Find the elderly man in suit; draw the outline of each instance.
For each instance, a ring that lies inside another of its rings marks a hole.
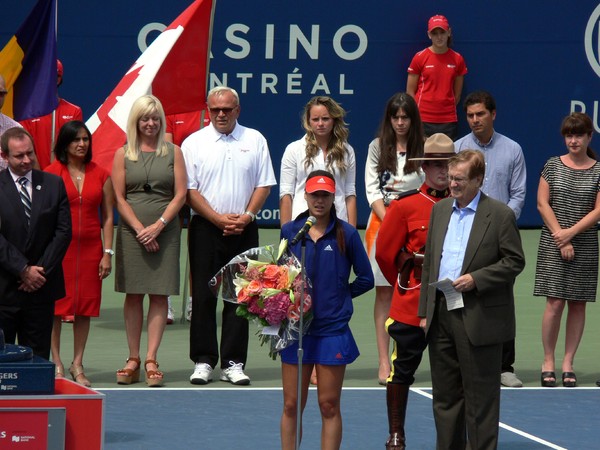
[[[32,137],[25,129],[15,127],[7,130],[0,139],[1,155],[9,168],[0,174],[0,326],[4,331],[6,342],[14,344],[17,339],[20,345],[31,347],[35,355],[49,359],[54,310],[54,301],[65,296],[62,261],[71,239],[71,216],[65,187],[60,177],[32,169],[35,162],[35,151]]]
[[[475,150],[466,150],[452,157],[448,164],[448,177],[451,197],[436,204],[432,211],[422,273],[422,285],[418,315],[422,317],[421,326],[425,328],[428,340],[433,392],[433,409],[437,433],[437,449],[496,449],[498,440],[500,397],[500,372],[502,360],[502,344],[515,337],[515,323],[513,286],[516,276],[523,270],[525,263],[520,236],[513,211],[506,205],[485,195],[480,191],[485,171],[485,161],[482,153]],[[445,280],[446,284],[442,291],[431,283]]]

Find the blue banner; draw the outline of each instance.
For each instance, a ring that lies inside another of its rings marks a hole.
[[[453,33],[453,48],[465,57],[469,72],[465,77],[463,96],[474,90],[486,89],[495,96],[497,104],[496,130],[522,144],[527,163],[528,177],[526,203],[518,224],[525,227],[542,225],[536,206],[536,196],[540,170],[549,157],[567,152],[559,130],[561,119],[573,110],[588,112],[599,132],[600,71],[599,38],[600,7],[597,1],[561,2],[505,0],[501,2],[439,1],[427,0],[412,3],[384,0],[374,2],[306,0],[302,2],[274,0],[217,0],[209,85],[228,84],[241,94],[241,124],[259,129],[268,140],[277,176],[284,146],[303,135],[299,113],[312,95],[329,95],[339,101],[348,112],[347,121],[350,125],[350,142],[357,153],[357,201],[360,225],[365,225],[370,211],[364,192],[364,169],[368,144],[374,137],[387,99],[395,92],[405,90],[408,64],[415,53],[429,45],[426,29],[428,17],[443,13],[449,20]],[[143,0],[88,2],[84,6],[73,0],[60,0],[58,6],[58,55],[65,67],[64,84],[59,91],[60,95],[82,107],[86,118],[99,106],[145,47],[191,3],[186,0]],[[7,42],[34,4],[33,0],[4,0],[0,26],[0,46]],[[262,225],[278,225],[278,189],[274,188],[258,219]],[[459,137],[469,132],[461,106],[459,106]]]

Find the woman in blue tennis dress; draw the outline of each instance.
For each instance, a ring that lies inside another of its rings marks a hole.
[[[319,407],[322,419],[321,448],[335,449],[340,447],[342,436],[342,421],[340,407],[341,392],[346,365],[358,358],[359,352],[349,327],[349,322],[353,312],[352,299],[374,288],[374,279],[369,260],[358,232],[353,226],[337,218],[334,207],[335,181],[332,174],[321,169],[308,174],[304,193],[309,209],[282,227],[281,236],[291,241],[305,223],[309,214],[318,219],[306,235],[305,272],[312,282],[312,305],[313,319],[310,327],[303,339],[302,396],[302,411],[306,403],[310,376],[314,366],[319,380],[317,387]],[[298,361],[297,356],[298,342],[281,351],[284,406],[281,422],[281,434],[282,450],[295,448],[296,429]],[[290,247],[292,252],[300,258],[301,241]],[[351,269],[357,277],[349,283]]]

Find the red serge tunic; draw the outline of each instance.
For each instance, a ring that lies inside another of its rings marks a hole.
[[[411,272],[407,290],[398,288],[398,274],[395,262],[395,258],[403,248],[410,252],[416,252],[425,246],[431,212],[433,205],[445,197],[440,191],[436,191],[423,184],[417,193],[393,201],[388,209],[378,234],[376,248],[376,259],[383,274],[394,289],[389,316],[395,321],[419,327],[420,319],[417,315],[420,291],[420,282],[414,278],[414,273]]]
[[[63,261],[63,268],[67,295],[55,303],[55,315],[79,315],[93,317],[99,316],[101,297],[101,281],[99,277],[99,264],[103,254],[103,247],[101,237],[100,207],[103,196],[103,187],[110,173],[93,162],[86,164],[82,191],[80,196],[66,166],[56,161],[46,168],[47,172],[60,176],[64,182],[70,206],[72,222],[72,240]]]

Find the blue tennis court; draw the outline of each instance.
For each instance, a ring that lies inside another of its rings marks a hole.
[[[205,389],[101,389],[106,396],[105,411],[105,449],[192,449],[215,450],[224,448],[274,450],[279,448],[279,421],[282,405],[282,394],[279,388],[227,388]],[[500,449],[508,450],[565,449],[591,450],[599,448],[598,414],[600,402],[600,389],[589,388],[569,389],[558,388],[554,389],[523,388],[502,390]],[[383,449],[387,434],[387,421],[384,388],[345,388],[342,397],[344,428],[342,448],[356,450]],[[407,444],[410,449],[435,449],[435,429],[431,409],[430,388],[416,388],[411,391],[406,422]],[[304,428],[303,449],[318,449],[320,440],[320,421],[315,390],[311,388],[304,416]]]

